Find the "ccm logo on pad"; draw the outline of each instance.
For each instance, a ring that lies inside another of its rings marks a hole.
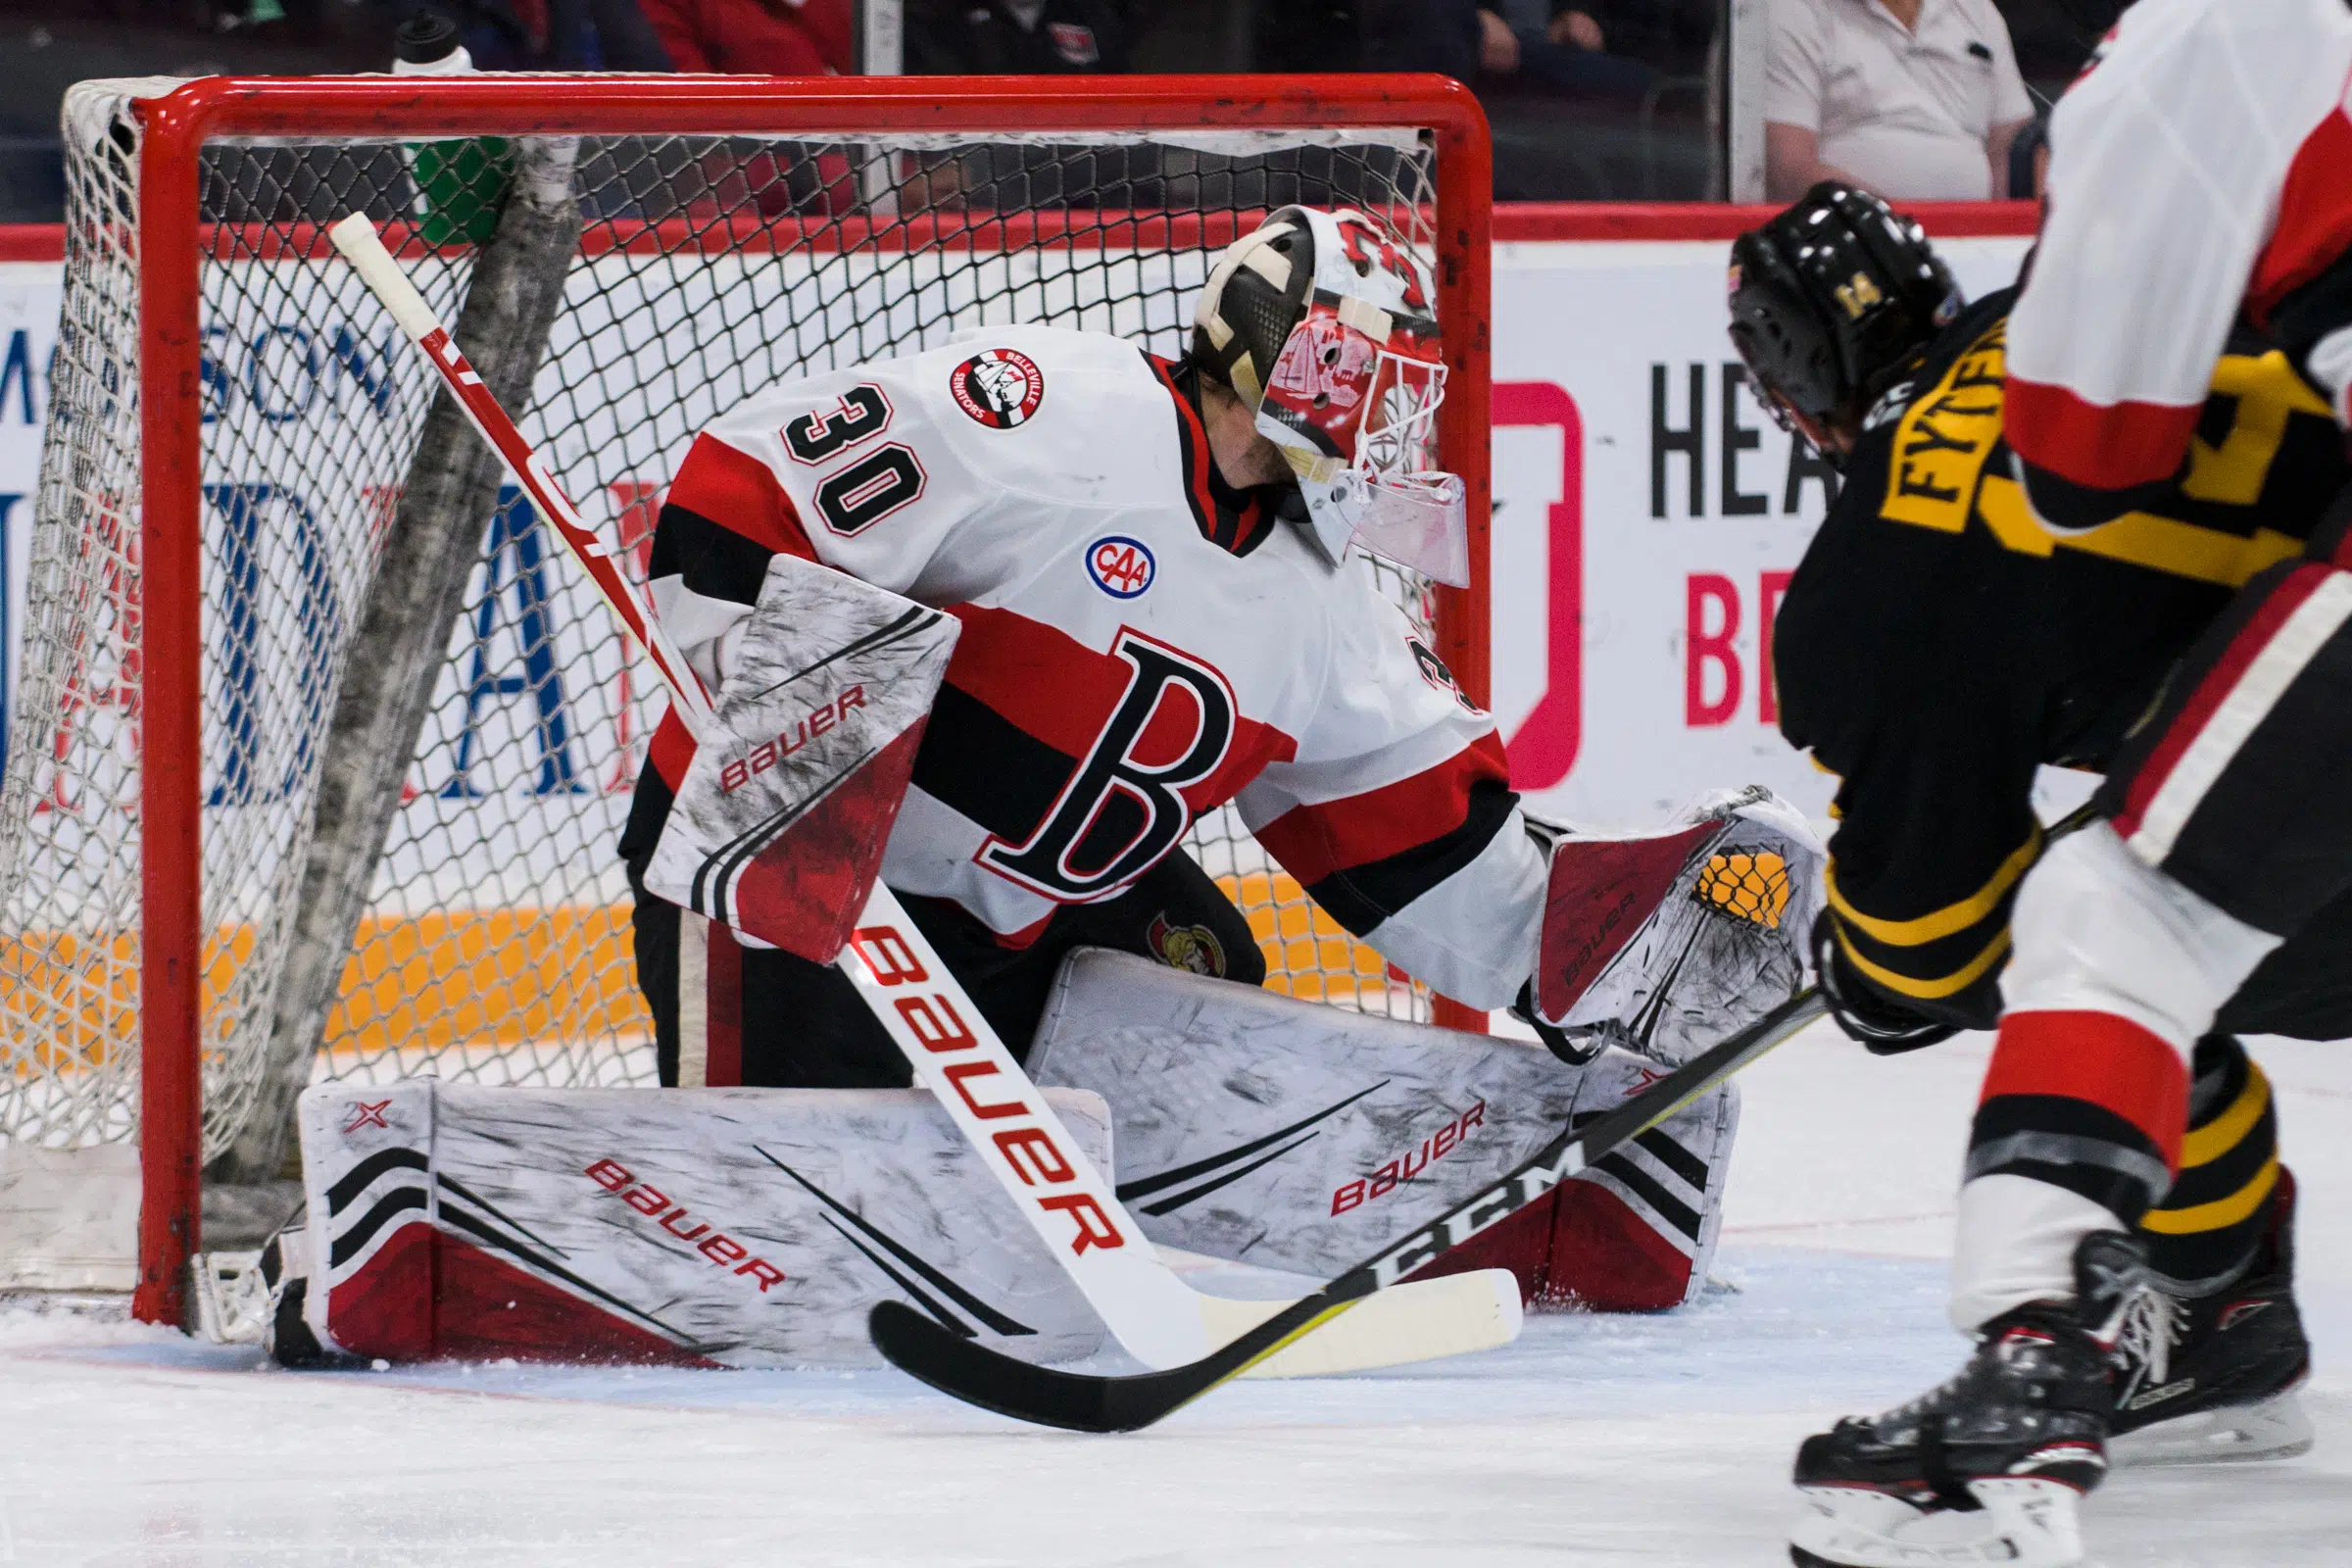
[[[1096,1198],[1079,1188],[1076,1166],[1058,1148],[1044,1119],[1017,1086],[1009,1088],[1011,1099],[981,1098],[1008,1094],[1007,1084],[975,1087],[981,1079],[1003,1075],[946,994],[925,984],[930,978],[905,937],[892,925],[858,927],[851,938],[851,950],[876,985],[884,989],[908,988],[890,1003],[925,1052],[941,1062],[941,1074],[972,1116],[984,1123],[1001,1123],[989,1135],[999,1157],[1027,1187],[1041,1190],[1029,1199],[1044,1210],[1066,1215],[1077,1229],[1069,1244],[1072,1253],[1124,1247],[1126,1239]]]

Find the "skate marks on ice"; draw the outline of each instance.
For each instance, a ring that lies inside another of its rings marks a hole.
[[[1740,1288],[1657,1317],[1533,1317],[1520,1343],[1496,1352],[1357,1378],[1233,1386],[1144,1435],[1102,1440],[1027,1429],[944,1400],[891,1373],[433,1367],[321,1376],[255,1370],[251,1352],[211,1350],[160,1331],[0,1307],[0,1485],[18,1562],[134,1568],[312,1568],[322,1563],[593,1568],[753,1561],[802,1568],[1453,1568],[1781,1567],[1799,1503],[1787,1479],[1797,1441],[1838,1415],[1881,1408],[1950,1374],[1959,1343],[1942,1321],[1942,1238],[1837,1223],[1947,1209],[1982,1058],[1874,1057],[1817,1031],[1753,1068],[1717,1272]],[[2352,1047],[2254,1045],[2278,1091],[2287,1148],[2305,1187],[2302,1298],[2319,1363],[2309,1406],[2319,1446],[2304,1458],[2202,1470],[2118,1470],[2082,1508],[2092,1561],[2112,1568],[2352,1568],[2352,1140],[2330,1135],[2352,1108]]]
[[[124,1324],[83,1330],[0,1308],[0,1479],[19,1561],[190,1568],[211,1564],[623,1565],[756,1560],[829,1568],[997,1568],[1004,1564],[1384,1568],[1397,1564],[1778,1565],[1796,1502],[1785,1480],[1795,1442],[1827,1417],[1949,1371],[1936,1264],[1753,1247],[1728,1250],[1721,1268],[1740,1289],[1658,1317],[1541,1317],[1507,1349],[1399,1372],[1286,1385],[1239,1385],[1140,1437],[1101,1439],[1038,1432],[944,1401],[887,1372],[743,1372],[479,1366],[298,1376]],[[2352,1562],[2352,1394],[2341,1380],[2310,1397],[2321,1448],[2302,1460],[2215,1471],[2120,1472],[2084,1507],[2095,1560],[2110,1567],[2287,1568]]]

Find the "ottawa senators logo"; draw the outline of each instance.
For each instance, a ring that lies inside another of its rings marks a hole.
[[[1220,942],[1212,930],[1204,924],[1171,925],[1164,911],[1154,915],[1148,928],[1147,939],[1153,954],[1171,967],[1206,977],[1223,978],[1227,972],[1226,958]]]
[[[1463,690],[1449,668],[1429,644],[1417,635],[1408,633],[1405,640],[1422,677],[1432,688],[1452,698],[1466,712],[1479,716],[1485,716]]]
[[[1019,425],[1032,418],[1041,405],[1045,389],[1043,373],[1031,359],[1010,348],[990,349],[958,364],[951,373],[950,389],[957,405],[969,417],[991,428],[1003,429]]]

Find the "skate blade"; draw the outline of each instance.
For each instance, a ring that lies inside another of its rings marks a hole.
[[[2110,1462],[2125,1466],[2153,1466],[2250,1461],[2288,1457],[2308,1451],[2314,1445],[2314,1429],[2295,1393],[2291,1391],[2252,1404],[2205,1410],[2157,1423],[2108,1441]]]
[[[1969,1483],[1969,1490],[1982,1506],[1978,1510],[1919,1509],[1885,1494],[1850,1488],[1800,1488],[1812,1509],[1791,1533],[1790,1559],[1799,1568],[1970,1568],[1996,1564],[2006,1568],[2073,1568],[2083,1561],[2077,1511],[2080,1494],[2062,1483],[2029,1478],[1997,1478]]]

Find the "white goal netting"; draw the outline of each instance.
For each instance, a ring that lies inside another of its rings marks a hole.
[[[207,1158],[229,1147],[255,1103],[310,838],[326,727],[436,383],[325,241],[322,224],[355,209],[378,220],[434,307],[454,321],[523,146],[501,141],[211,142],[199,171],[202,372],[183,416],[203,425],[203,746],[200,760],[141,757],[140,406],[161,393],[140,375],[139,98],[164,83],[83,83],[69,100],[67,283],[31,554],[20,687],[0,802],[0,1145],[69,1147],[130,1141],[137,1128],[142,766],[192,768],[202,797],[203,1126]],[[587,139],[564,148],[582,226],[522,423],[566,489],[631,564],[641,564],[663,484],[698,427],[744,396],[783,378],[914,350],[976,323],[1045,321],[1119,332],[1171,357],[1185,347],[1193,294],[1216,249],[1269,209],[1294,201],[1364,204],[1430,242],[1435,166],[1414,131],[755,140],[688,135]],[[414,755],[381,760],[404,774],[402,798],[311,1067],[318,1076],[434,1074],[495,1085],[650,1083],[650,1021],[633,982],[626,883],[614,850],[660,696],[559,544],[511,489],[470,531],[476,553]],[[1250,913],[1282,989],[1349,1005],[1427,1016],[1428,1001],[1331,925],[1222,811],[1198,827],[1194,850]],[[1418,585],[1394,580],[1398,598],[1428,615]]]

